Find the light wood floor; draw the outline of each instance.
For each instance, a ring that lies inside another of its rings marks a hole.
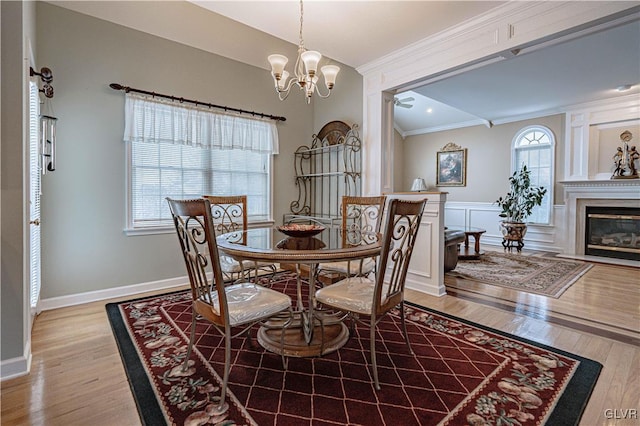
[[[601,362],[604,367],[583,416],[581,425],[640,425],[640,345],[623,341],[637,342],[640,325],[640,271],[634,268],[596,264],[558,300],[498,289],[490,286],[473,288],[463,294],[457,289],[457,296],[448,295],[438,298],[411,291],[406,292],[408,300],[491,327],[565,350]],[[139,425],[140,421],[104,308],[106,301],[43,312],[34,324],[32,347],[33,359],[30,375],[3,382],[1,386],[1,425]],[[636,419],[620,419],[631,409],[637,412]],[[467,281],[469,287],[478,286]]]

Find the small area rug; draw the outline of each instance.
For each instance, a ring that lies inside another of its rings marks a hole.
[[[510,288],[518,290],[557,298],[592,267],[591,264],[579,261],[563,260],[547,257],[496,252],[489,251],[476,260],[459,260],[455,269],[446,273],[457,278]]]
[[[107,311],[143,424],[216,425],[468,425],[577,425],[602,368],[597,362],[413,304],[406,307],[407,325],[414,354],[409,353],[403,339],[397,311],[379,322],[377,350],[381,391],[376,391],[372,383],[368,363],[368,330],[359,327],[344,347],[333,353],[317,358],[290,358],[287,370],[283,368],[281,358],[242,338],[234,338],[228,395],[229,410],[224,416],[214,417],[209,410],[218,402],[224,358],[220,336],[204,321],[198,324],[196,343],[188,370],[181,372],[187,347],[190,317],[190,293],[184,291],[107,305]],[[283,272],[273,284],[273,288],[292,294],[295,290],[295,275]]]

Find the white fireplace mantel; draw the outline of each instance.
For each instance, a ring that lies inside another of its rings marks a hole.
[[[616,207],[631,207],[640,208],[640,179],[611,179],[609,180],[583,180],[558,182],[564,186],[565,208],[565,222],[566,226],[564,239],[565,243],[565,255],[574,256],[584,256],[585,252],[584,243],[585,221],[585,212],[586,206]]]

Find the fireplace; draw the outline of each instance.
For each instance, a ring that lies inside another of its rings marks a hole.
[[[615,208],[587,206],[585,214],[585,255],[591,255],[640,261],[640,209],[636,208],[622,207]]]
[[[628,213],[630,209],[636,212],[640,212],[640,179],[612,179],[608,180],[562,181],[565,192],[565,228],[564,239],[565,247],[563,256],[571,258],[580,258],[589,257],[612,263],[635,266],[639,266],[639,259],[635,257],[620,257],[612,243],[604,249],[600,248],[598,252],[588,252],[587,229],[587,208],[599,208],[593,214],[607,214]],[[613,223],[619,226],[629,227],[627,222],[617,222],[614,218]],[[605,238],[605,243],[612,241]],[[640,237],[637,230],[636,234]]]

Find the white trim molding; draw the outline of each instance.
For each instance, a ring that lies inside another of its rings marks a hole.
[[[148,292],[163,290],[173,290],[185,289],[189,284],[189,280],[187,276],[179,277],[137,284],[75,294],[71,295],[55,297],[41,300],[40,305],[41,310],[48,310],[71,306],[114,298],[125,297]]]
[[[29,337],[26,343],[23,356],[8,359],[0,361],[0,381],[3,381],[23,376],[29,374],[30,370],[32,357],[31,350],[31,341]]]
[[[600,142],[598,138],[593,135],[592,129],[596,126],[602,126],[613,125],[622,126],[626,123],[635,123],[640,117],[640,97],[636,94],[632,94],[623,97],[578,105],[566,112],[564,181],[599,180],[610,176],[601,176],[595,166]]]

